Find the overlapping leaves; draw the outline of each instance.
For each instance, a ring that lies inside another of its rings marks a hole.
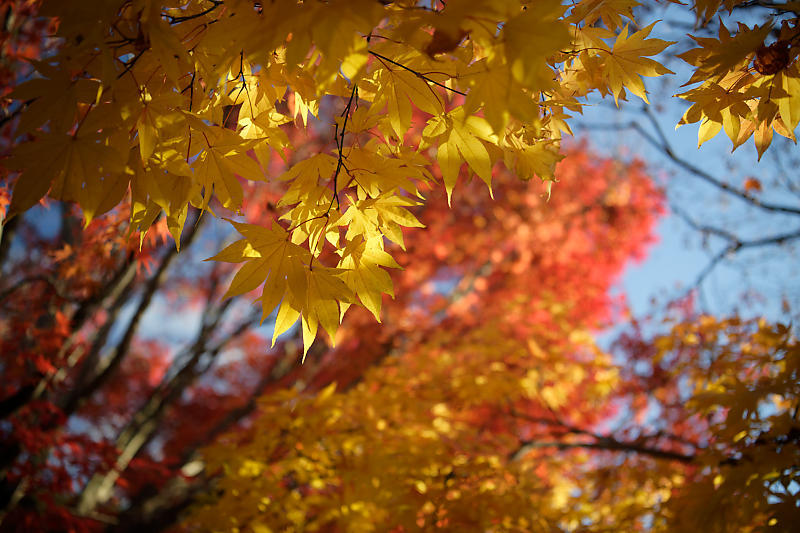
[[[253,289],[256,278],[264,282],[266,316],[275,308],[282,326],[299,317],[310,340],[319,325],[332,334],[345,307],[360,302],[378,316],[380,294],[391,294],[391,286],[374,270],[392,266],[386,241],[403,244],[403,228],[417,226],[412,209],[423,200],[422,185],[440,177],[451,199],[459,179],[478,176],[491,191],[493,167],[501,161],[525,179],[552,180],[562,134],[570,132],[570,113],[580,112],[584,97],[594,91],[620,99],[628,92],[646,100],[643,78],[669,72],[653,58],[670,43],[649,37],[652,27],[636,30],[632,0],[583,0],[578,2],[507,0],[478,2],[458,0],[422,6],[411,0],[252,3],[248,1],[164,0],[104,1],[92,9],[74,10],[70,3],[44,0],[41,13],[59,19],[60,52],[34,65],[39,74],[13,93],[23,107],[17,134],[28,136],[5,165],[19,173],[9,215],[14,216],[36,204],[44,195],[79,203],[87,220],[116,206],[130,188],[132,225],[145,232],[163,212],[177,244],[189,204],[213,216],[220,207],[237,214],[244,203],[242,181],[267,181],[274,151],[285,157],[291,128],[310,130],[331,122],[331,143],[318,154],[307,154],[279,178],[286,190],[279,204],[281,222],[265,232],[285,232],[286,266],[267,265],[263,256],[242,256],[249,282],[235,281],[234,295]],[[794,45],[784,52],[751,50],[765,30],[742,28],[725,49],[722,40],[701,40],[702,50],[684,57],[712,78],[683,96],[696,102],[684,121],[702,121],[701,141],[723,128],[738,144],[754,133],[761,152],[768,145],[773,130],[789,136],[800,119]],[[730,78],[755,53],[758,69],[775,73]],[[702,2],[696,7],[704,16],[721,7],[722,2]],[[795,25],[784,26],[779,42],[795,42]],[[284,287],[290,278],[296,281],[294,293]],[[421,142],[408,131],[423,131]]]

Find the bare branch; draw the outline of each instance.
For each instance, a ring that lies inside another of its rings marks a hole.
[[[161,15],[172,25],[202,17],[214,11],[220,6],[224,4],[224,2],[220,0],[209,0],[213,5],[201,12],[192,15],[180,16],[172,16],[165,14]]]
[[[150,441],[156,433],[168,407],[201,375],[208,370],[224,347],[249,329],[258,319],[257,313],[243,321],[231,332],[212,346],[210,337],[217,328],[232,300],[228,299],[211,311],[211,320],[205,320],[196,339],[177,360],[185,361],[177,372],[166,377],[119,435],[114,443],[120,452],[111,470],[104,473],[97,473],[90,480],[79,497],[78,510],[82,513],[88,513],[109,499],[115,482],[127,468],[131,461]],[[200,364],[205,355],[208,363]]]
[[[9,220],[4,220],[0,221],[0,273],[8,256],[8,252],[10,248],[10,244],[16,231],[17,226],[21,217],[17,216]]]
[[[698,447],[676,436],[664,434],[658,434],[640,437],[634,441],[622,441],[609,436],[597,434],[589,430],[577,427],[559,420],[557,413],[553,412],[553,417],[534,417],[518,411],[512,407],[509,414],[513,417],[527,422],[551,426],[562,436],[569,434],[582,436],[592,440],[588,441],[569,442],[557,440],[553,441],[544,441],[532,439],[522,440],[518,449],[512,452],[508,457],[512,460],[518,460],[531,451],[538,448],[556,448],[561,450],[576,448],[586,448],[610,451],[633,452],[659,459],[675,460],[687,463],[694,461],[696,456],[645,445],[646,441],[661,438],[666,438],[687,444],[694,448]]]
[[[623,442],[608,438],[599,441],[589,442],[534,441],[536,440],[522,441],[520,448],[513,453],[510,458],[512,460],[518,460],[531,451],[540,448],[556,448],[560,450],[579,448],[584,448],[617,452],[629,452],[648,456],[657,459],[673,460],[685,463],[691,463],[695,460],[695,456],[654,448],[644,446],[633,443]]]
[[[723,191],[736,197],[745,202],[762,210],[793,215],[800,215],[800,207],[795,207],[769,202],[765,202],[743,190],[737,188],[719,179],[677,155],[658,126],[650,110],[646,108],[645,112],[656,129],[658,139],[637,122],[633,121],[627,123],[615,125],[593,125],[584,127],[596,129],[633,130],[640,134],[647,142],[665,155],[677,165],[688,171],[691,175]]]
[[[425,75],[391,59],[378,53],[373,51],[369,51],[370,54],[384,61],[399,67],[408,71],[420,78],[426,81],[444,89],[463,96],[467,96],[464,92],[454,89],[434,80]]]
[[[704,171],[676,154],[658,123],[650,108],[646,105],[643,109],[645,113],[661,141],[660,145],[651,138],[638,123],[634,123],[634,128],[645,136],[652,145],[658,148],[674,162],[695,176],[727,193],[738,197],[742,200],[760,209],[796,215],[800,214],[800,208],[765,202],[743,190],[736,188]]]
[[[677,205],[670,205],[671,210],[692,228],[702,233],[714,235],[727,241],[727,245],[714,255],[704,269],[700,272],[689,290],[697,289],[722,260],[735,254],[741,250],[783,244],[800,238],[800,228],[788,232],[751,240],[742,239],[729,231],[720,228],[699,223],[693,219]]]

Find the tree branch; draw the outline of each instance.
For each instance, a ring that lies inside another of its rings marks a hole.
[[[643,134],[652,145],[658,148],[674,162],[700,179],[760,209],[796,215],[800,215],[800,208],[765,202],[743,190],[736,188],[704,171],[676,154],[649,107],[645,106],[643,110],[661,141],[660,145],[651,138],[638,123],[633,123],[636,130]]]
[[[674,439],[678,437],[663,435],[654,435],[642,437],[636,441],[620,441],[610,436],[600,435],[588,430],[571,425],[558,420],[557,414],[553,413],[553,418],[531,416],[511,408],[511,416],[528,422],[548,425],[563,429],[564,434],[579,435],[593,439],[589,442],[543,441],[533,439],[521,440],[518,449],[509,454],[509,460],[518,460],[531,451],[538,448],[556,448],[560,450],[579,448],[585,448],[619,452],[633,452],[659,459],[675,460],[686,463],[695,461],[695,456],[678,452],[656,448],[642,444],[646,440],[663,436]]]
[[[521,447],[510,456],[510,460],[519,460],[530,451],[540,448],[556,448],[560,450],[579,448],[583,448],[617,452],[630,452],[651,457],[657,459],[673,460],[685,463],[690,463],[694,462],[695,456],[643,446],[635,443],[622,442],[608,438],[595,442],[571,442],[549,441],[539,441],[531,440],[521,441]]]
[[[406,66],[378,53],[373,51],[369,51],[370,54],[384,61],[406,70],[425,81],[449,91],[463,96],[467,96],[467,94],[461,91],[454,89],[432,79],[425,75]]]
[[[674,205],[670,205],[671,210],[692,228],[702,233],[714,235],[728,241],[727,245],[713,256],[710,261],[697,277],[690,290],[698,288],[719,263],[726,257],[745,249],[784,244],[794,240],[800,239],[800,229],[793,230],[788,232],[751,240],[745,240],[726,230],[712,226],[701,224],[694,220],[680,208]]]
[[[171,25],[202,17],[216,10],[219,6],[224,4],[224,2],[220,0],[208,0],[214,5],[201,12],[192,15],[180,16],[172,16],[165,14],[162,15]]]
[[[4,220],[0,221],[0,272],[1,272],[7,258],[11,242],[13,238],[20,219],[21,217],[17,216],[9,220]]]
[[[649,109],[645,109],[645,113],[656,129],[658,140],[640,124],[633,121],[624,124],[614,125],[595,125],[586,127],[593,129],[606,129],[621,130],[632,129],[641,135],[647,142],[665,155],[677,165],[681,167],[692,175],[721,190],[736,197],[745,202],[762,210],[793,215],[800,215],[800,208],[768,202],[764,202],[756,197],[717,178],[677,155],[656,122]]]
[[[231,332],[213,346],[209,346],[211,335],[217,328],[232,300],[228,299],[211,312],[212,319],[204,322],[195,341],[185,352],[188,357],[179,356],[175,359],[186,361],[178,371],[170,377],[166,377],[116,439],[115,445],[120,452],[111,470],[104,473],[95,474],[86,485],[79,498],[78,507],[79,512],[86,513],[91,511],[111,497],[113,487],[119,477],[127,468],[131,461],[150,441],[155,434],[168,406],[178,398],[186,388],[208,369],[225,346],[250,328],[258,318],[257,314],[242,322]],[[207,356],[208,364],[201,365],[202,356]]]
[[[162,489],[155,493],[146,494],[134,500],[130,507],[121,515],[118,524],[108,530],[117,533],[140,531],[160,531],[167,528],[178,520],[178,512],[190,504],[195,493],[207,489],[208,479],[203,474],[203,467],[201,463],[199,469],[185,477],[177,476],[171,479]],[[247,401],[241,406],[230,411],[207,432],[203,438],[184,449],[177,463],[185,467],[197,460],[195,456],[199,448],[213,442],[216,438],[253,412],[257,406],[257,400],[264,393],[268,386],[285,377],[295,367],[300,357],[300,353],[296,351],[289,352],[285,350],[286,343],[282,343],[284,352],[265,374],[250,393]],[[259,322],[260,316],[255,313],[251,322]],[[237,329],[243,331],[250,327],[243,324]]]

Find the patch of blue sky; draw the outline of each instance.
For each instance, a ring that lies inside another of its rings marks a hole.
[[[731,141],[722,133],[698,149],[696,124],[675,128],[689,104],[671,96],[681,91],[680,83],[690,77],[690,67],[676,58],[667,64],[677,74],[660,79],[644,79],[650,93],[652,121],[642,110],[645,105],[633,95],[617,109],[611,99],[591,98],[582,115],[575,116],[575,130],[579,138],[588,138],[592,147],[608,155],[644,159],[652,175],[662,183],[669,202],[698,224],[717,227],[734,232],[743,240],[757,239],[800,227],[800,218],[765,212],[751,206],[692,175],[651,144],[631,125],[637,124],[657,139],[659,128],[675,154],[704,171],[740,189],[745,179],[755,177],[765,185],[760,200],[800,207],[800,198],[787,189],[797,182],[786,175],[789,152],[794,146],[778,138],[760,163],[751,140],[731,155]],[[741,251],[719,262],[699,287],[698,304],[702,310],[717,314],[737,313],[746,317],[762,315],[772,319],[787,319],[785,300],[795,309],[800,308],[799,275],[795,250],[788,246]],[[616,289],[625,293],[634,315],[641,316],[652,313],[669,300],[680,296],[690,289],[713,257],[728,245],[723,239],[697,231],[682,218],[670,211],[655,229],[659,240],[644,261],[629,266]],[[675,16],[679,22],[659,22],[650,36],[675,41],[684,39],[686,28],[692,21],[680,16],[687,10],[681,6],[656,14],[671,19]]]

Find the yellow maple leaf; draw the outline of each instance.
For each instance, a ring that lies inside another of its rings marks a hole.
[[[660,53],[668,46],[675,43],[659,39],[647,39],[655,24],[654,23],[628,36],[628,26],[624,27],[617,37],[612,49],[609,53],[605,63],[605,74],[609,87],[617,103],[623,91],[623,86],[646,102],[648,102],[642,76],[651,77],[673,72],[656,61],[647,57]]]
[[[790,132],[794,131],[800,121],[800,69],[795,61],[789,68],[776,74],[774,82],[774,86],[778,87],[778,90],[773,89],[771,97],[778,105],[782,122]]]
[[[464,109],[470,114],[482,107],[484,116],[496,134],[500,136],[505,129],[512,117],[526,123],[533,122],[538,118],[539,110],[536,99],[531,95],[529,91],[525,91],[520,83],[514,79],[507,63],[501,61],[498,55],[475,62],[464,74],[468,81],[470,88],[464,103]]]
[[[600,19],[607,28],[614,30],[624,27],[623,17],[633,21],[633,8],[641,4],[635,0],[583,0],[576,3],[573,7],[569,17],[570,21],[582,22],[586,26],[591,26]]]
[[[374,316],[379,323],[383,293],[394,297],[393,286],[390,276],[382,267],[393,268],[401,268],[384,249],[383,240],[379,235],[368,239],[360,238],[348,242],[342,253],[342,257],[338,267],[344,271],[343,276],[344,281],[355,293],[361,302]],[[342,313],[347,309],[348,304],[343,304]]]
[[[4,164],[8,167],[23,172],[16,182],[8,216],[20,213],[36,204],[49,190],[51,197],[59,200],[76,202],[82,207],[87,225],[101,209],[108,210],[119,202],[127,188],[129,176],[123,174],[124,165],[117,151],[106,144],[98,133],[75,136],[56,133],[44,133],[35,141],[21,145]]]
[[[685,85],[708,81],[710,78],[723,77],[733,70],[738,70],[749,63],[749,58],[763,43],[771,28],[770,24],[755,26],[751,29],[741,23],[736,34],[732,35],[724,25],[720,24],[718,39],[691,37],[701,46],[689,50],[677,56],[686,62],[696,67],[690,79]]]
[[[373,105],[380,106],[386,105],[388,118],[394,132],[399,139],[403,138],[410,128],[412,116],[412,103],[421,110],[433,115],[440,114],[444,109],[444,100],[428,82],[413,73],[385,62],[385,68],[379,71],[379,85],[382,89],[378,93]]]
[[[244,139],[234,132],[223,128],[203,124],[194,119],[193,124],[200,130],[204,148],[200,155],[192,163],[197,183],[204,187],[203,208],[207,207],[213,193],[227,209],[237,210],[240,206],[243,198],[242,188],[237,176],[254,181],[263,181],[265,176],[258,163],[247,154],[259,140],[253,139]]]
[[[449,202],[462,165],[464,161],[487,185],[491,194],[492,171],[493,161],[482,140],[496,139],[490,125],[485,119],[473,115],[465,116],[463,107],[459,107],[447,114],[437,117],[430,121],[422,135],[431,138],[440,138],[437,154],[437,158],[442,174]]]
[[[536,91],[547,89],[553,86],[553,70],[546,64],[549,57],[570,45],[570,35],[568,26],[562,19],[565,8],[559,0],[541,0],[536,2],[536,6],[526,10],[511,18],[504,24],[501,36],[504,46],[504,50],[510,70],[515,79],[526,87]]]

